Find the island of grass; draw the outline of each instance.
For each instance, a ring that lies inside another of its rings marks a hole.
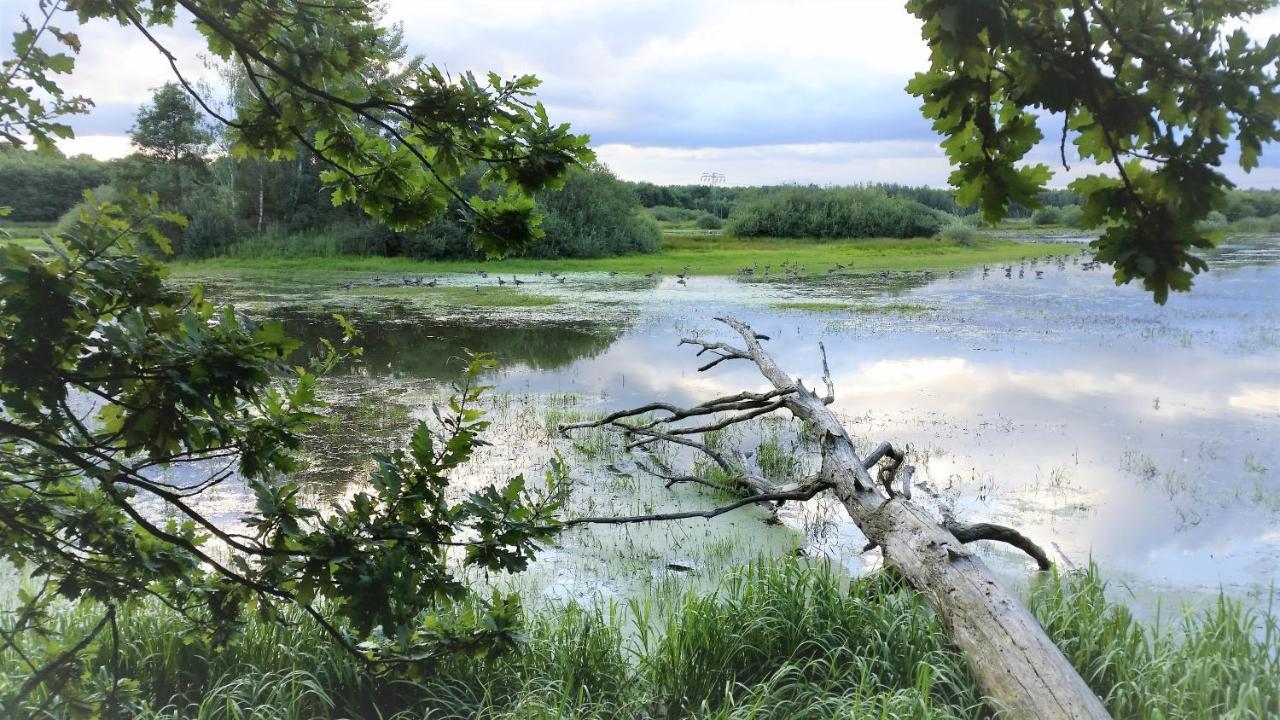
[[[173,262],[174,274],[184,276],[226,271],[233,273],[287,276],[299,280],[338,280],[353,273],[374,273],[435,276],[451,273],[469,273],[481,269],[491,275],[522,276],[544,273],[616,272],[642,275],[651,273],[673,275],[684,271],[696,275],[732,275],[744,268],[770,268],[772,274],[783,275],[785,263],[803,274],[823,274],[840,264],[842,272],[920,270],[941,270],[992,263],[1015,262],[1022,258],[1069,255],[1078,252],[1078,245],[1063,243],[1029,243],[1006,239],[980,238],[961,242],[937,238],[836,240],[826,241],[740,238],[715,235],[666,235],[661,249],[655,253],[584,259],[547,259],[513,258],[496,261],[426,261],[400,257],[359,257],[355,256],[219,258]]]

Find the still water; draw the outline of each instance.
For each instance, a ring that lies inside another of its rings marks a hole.
[[[466,349],[496,354],[501,368],[490,377],[491,442],[459,481],[473,487],[520,472],[539,475],[554,451],[563,453],[574,475],[573,514],[654,512],[718,504],[694,488],[665,489],[601,436],[564,440],[554,431],[557,422],[659,400],[684,405],[767,385],[751,365],[727,362],[704,374],[681,336],[733,338],[714,318],[732,314],[773,339],[765,345],[783,367],[813,386],[820,377],[819,341],[826,346],[838,398],[833,408],[865,450],[884,439],[910,448],[923,503],[948,506],[963,520],[1012,524],[1039,542],[1062,567],[1096,561],[1113,581],[1112,595],[1141,611],[1214,596],[1220,589],[1264,607],[1274,597],[1280,563],[1280,241],[1241,239],[1216,249],[1193,291],[1158,307],[1137,287],[1115,287],[1108,270],[1087,270],[1079,258],[1000,267],[944,273],[836,274],[800,279],[640,278],[581,273],[561,284],[530,277],[523,290],[556,295],[561,303],[537,308],[449,309],[430,303],[429,292],[356,297],[338,287],[225,282],[212,284],[211,293],[285,322],[289,331],[309,342],[336,334],[330,313],[346,312],[361,331],[365,357],[325,380],[333,414],[311,437],[307,487],[319,497],[339,498],[361,486],[369,449],[392,446],[448,392]],[[833,502],[817,500],[782,508],[778,525],[757,507],[712,520],[690,520],[645,527],[580,527],[566,533],[519,582],[530,592],[550,599],[610,597],[711,582],[723,568],[758,557],[792,553],[834,559],[855,575],[882,562]],[[728,439],[751,451],[765,441],[795,457],[794,474],[810,469],[816,457],[791,422],[760,422]],[[1000,574],[1016,582],[1034,568],[1025,558],[993,546],[982,551]],[[244,500],[231,486],[210,504],[231,523]],[[475,275],[441,276],[441,284],[471,287]],[[688,469],[694,458],[668,450],[668,461]]]

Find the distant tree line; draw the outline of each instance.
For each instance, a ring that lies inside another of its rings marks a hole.
[[[82,199],[82,191],[108,182],[109,165],[86,155],[64,158],[44,156],[32,151],[0,145],[0,207],[11,207],[11,213],[7,219],[20,222],[52,222]]]
[[[459,200],[453,200],[443,215],[424,227],[396,232],[349,204],[335,206],[320,177],[328,165],[300,142],[289,160],[242,159],[227,151],[224,141],[178,85],[170,83],[156,90],[150,103],[140,109],[130,134],[136,153],[107,163],[84,156],[56,158],[16,149],[0,152],[0,205],[15,208],[8,221],[74,223],[86,190],[93,190],[102,200],[118,197],[117,188],[130,187],[157,194],[162,208],[187,216],[187,226],[170,228],[172,246],[179,257],[314,255],[377,255],[437,259],[480,258]],[[655,220],[643,212],[633,187],[619,180],[604,165],[592,164],[572,172],[561,189],[544,191],[536,197],[544,234],[522,251],[533,257],[592,257],[656,251],[662,234]],[[458,189],[461,196],[496,196],[497,190],[481,188],[485,166],[478,164],[465,174]]]
[[[321,179],[326,163],[300,143],[289,160],[241,159],[234,156],[180,87],[169,83],[156,91],[150,103],[140,109],[131,133],[136,153],[107,163],[87,156],[51,157],[16,149],[0,149],[0,205],[14,208],[8,221],[72,223],[83,192],[90,189],[110,200],[118,187],[135,187],[158,194],[162,207],[189,217],[186,227],[171,229],[177,255],[194,258],[228,255],[242,257],[372,255],[436,259],[479,259],[459,200],[450,201],[448,211],[423,228],[393,231],[349,204],[335,206]],[[661,227],[725,232],[742,237],[828,238],[933,236],[948,226],[978,224],[975,205],[958,205],[953,190],[891,183],[833,187],[810,185],[757,186],[663,185],[620,180],[604,165],[592,164],[571,173],[562,189],[542,192],[536,198],[544,235],[522,251],[529,257],[595,257],[656,251],[661,245]],[[1207,228],[1280,233],[1280,190],[1231,190],[1224,211],[1209,213]],[[1040,226],[1080,226],[1082,198],[1065,189],[1040,192],[1038,211],[1014,204],[1008,214]],[[481,180],[486,168],[478,164],[465,174],[458,189],[463,196],[485,195]]]

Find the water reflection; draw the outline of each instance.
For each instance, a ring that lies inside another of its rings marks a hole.
[[[521,322],[481,321],[458,318],[426,318],[411,305],[388,304],[371,313],[359,311],[348,317],[358,331],[362,356],[347,364],[348,369],[358,369],[374,377],[394,375],[448,381],[458,378],[467,366],[464,357],[467,352],[492,353],[506,372],[551,371],[564,368],[581,359],[602,354],[622,332],[619,327],[580,320],[525,320]],[[302,342],[301,354],[320,353],[322,339],[334,340],[338,329],[329,314],[303,307],[283,307],[273,311],[272,315],[283,322],[288,333]]]
[[[1012,523],[1076,564],[1093,557],[1145,602],[1170,595],[1185,597],[1226,588],[1233,593],[1266,595],[1280,572],[1280,448],[1280,246],[1274,241],[1231,242],[1214,252],[1213,271],[1198,278],[1193,294],[1173,296],[1162,309],[1135,287],[1115,287],[1107,271],[1084,271],[1078,262],[1037,262],[1020,278],[973,269],[928,280],[921,273],[857,274],[768,282],[696,277],[685,287],[662,281],[612,285],[603,277],[582,277],[550,290],[563,295],[554,317],[513,311],[483,318],[436,318],[406,304],[353,311],[366,353],[360,364],[330,386],[339,416],[314,444],[338,450],[312,464],[316,486],[338,488],[358,481],[368,447],[393,440],[442,392],[434,385],[457,377],[463,348],[496,353],[504,366],[496,377],[494,438],[467,482],[491,481],[516,472],[535,472],[555,448],[571,453],[583,505],[638,512],[673,503],[705,504],[696,492],[676,495],[617,470],[622,459],[578,454],[551,434],[555,413],[607,411],[659,399],[682,405],[766,384],[752,367],[733,362],[700,374],[691,350],[676,346],[683,335],[730,336],[712,317],[732,313],[774,338],[768,346],[786,369],[813,382],[819,375],[818,340],[826,345],[838,396],[835,408],[860,442],[911,445],[923,487],[968,519]],[[695,521],[654,530],[582,529],[542,562],[548,593],[563,594],[566,578],[619,591],[618,574],[606,578],[599,558],[621,556],[620,544],[649,533],[616,573],[647,573],[687,554],[691,543],[730,547],[725,558],[786,552],[787,541],[749,515],[710,523]],[[835,556],[856,572],[876,561],[861,554],[861,537],[832,502],[786,508],[782,516],[806,550]],[[271,311],[311,346],[331,333],[326,313],[285,305]],[[998,549],[985,552],[1011,578],[1025,575],[1025,560]],[[795,301],[845,302],[850,308],[827,313],[784,308]],[[868,313],[867,303],[891,309]]]

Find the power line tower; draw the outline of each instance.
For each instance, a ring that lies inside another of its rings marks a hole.
[[[703,172],[700,177],[700,184],[707,185],[713,187],[719,186],[724,184],[725,180],[724,174],[717,172]]]

